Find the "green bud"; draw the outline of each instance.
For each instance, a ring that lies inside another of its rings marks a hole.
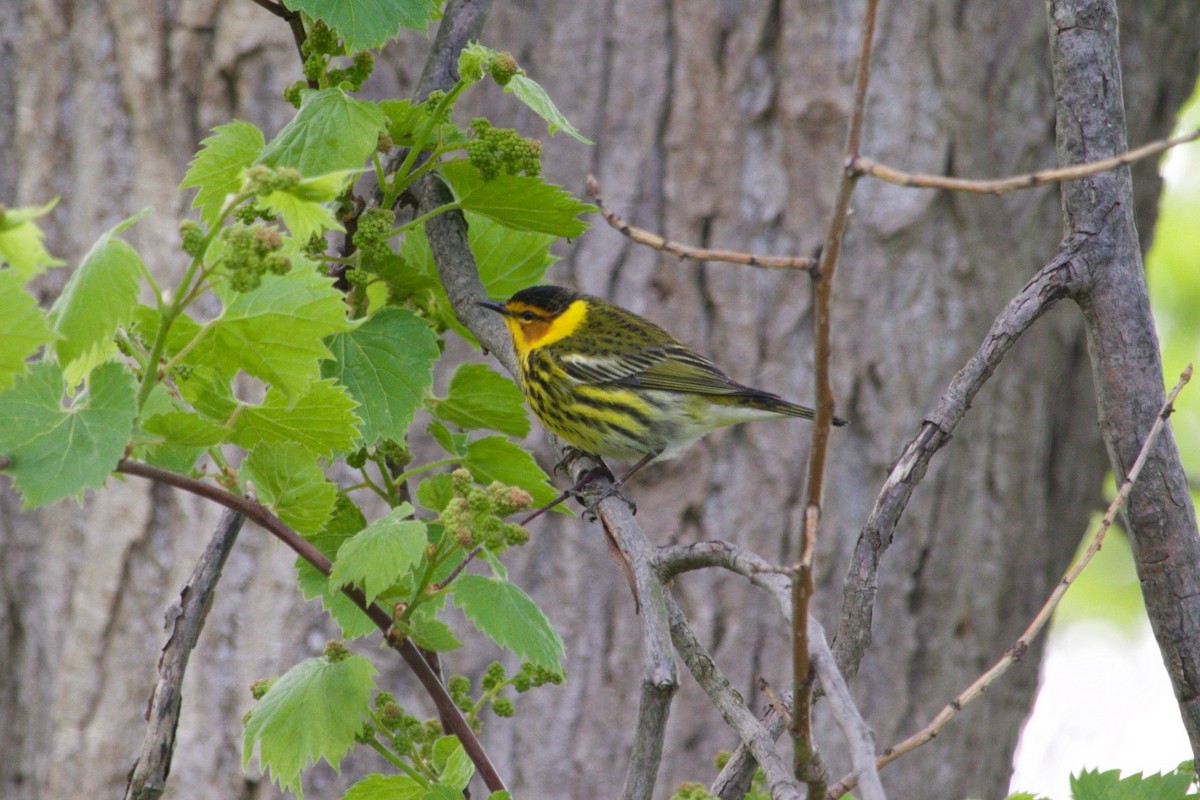
[[[179,224],[179,230],[181,238],[181,248],[184,253],[193,257],[198,256],[204,246],[205,232],[201,225],[194,221],[184,219]]]
[[[331,663],[337,663],[345,660],[350,654],[344,643],[339,640],[333,640],[326,643],[324,650],[324,657]]]
[[[492,704],[492,710],[498,717],[505,718],[512,717],[515,712],[511,699],[507,697],[500,696],[493,699]]]
[[[502,87],[507,86],[513,76],[523,73],[514,56],[508,52],[499,52],[494,58],[488,68],[489,73],[498,85]]]
[[[276,680],[274,677],[267,679],[258,679],[251,684],[250,691],[254,700],[260,700],[267,692]]]

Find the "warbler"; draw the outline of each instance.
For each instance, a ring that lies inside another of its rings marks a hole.
[[[618,487],[649,461],[670,457],[715,428],[747,421],[786,417],[814,418],[813,409],[787,401],[780,396],[735,382],[708,358],[700,355],[653,322],[599,298],[544,284],[520,290],[504,303],[481,300],[478,304],[500,314],[510,334],[518,360],[520,386],[531,409],[548,429],[575,448],[597,456],[638,461],[617,483]],[[846,420],[834,417],[834,425],[846,425]]]

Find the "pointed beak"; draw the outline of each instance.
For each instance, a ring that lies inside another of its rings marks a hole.
[[[477,305],[506,316],[510,314],[507,309],[502,303],[491,301],[476,301]]]

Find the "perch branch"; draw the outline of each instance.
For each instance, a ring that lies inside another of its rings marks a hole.
[[[1153,142],[1111,157],[1090,162],[998,179],[969,179],[927,174],[904,172],[879,163],[868,157],[858,156],[851,161],[850,169],[858,175],[869,175],[886,182],[902,186],[998,195],[1013,191],[1083,178],[1126,165],[1200,138],[1200,128],[1190,132]]]
[[[1084,551],[1076,562],[1069,567],[1028,626],[1001,658],[947,705],[923,728],[899,743],[886,749],[874,763],[881,768],[933,739],[967,705],[979,697],[1012,666],[1023,658],[1033,640],[1042,630],[1065,593],[1100,549],[1107,531],[1126,502],[1158,437],[1173,410],[1173,404],[1179,393],[1192,376],[1192,366],[1188,365],[1167,397],[1117,495],[1109,505],[1100,523],[1088,538]],[[843,779],[830,790],[830,796],[836,798],[856,787],[861,773]]]
[[[607,223],[634,243],[672,254],[681,258],[699,261],[710,261],[746,265],[769,269],[800,270],[811,270],[817,266],[816,258],[759,255],[735,251],[700,248],[675,242],[645,229],[634,227],[608,208],[602,198],[598,180],[589,174],[586,184],[586,192],[595,202]]]

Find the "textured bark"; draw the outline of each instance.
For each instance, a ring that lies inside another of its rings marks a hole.
[[[752,3],[541,0],[497,7],[483,41],[512,52],[597,146],[589,149],[559,135],[547,145],[545,174],[580,193],[587,172],[596,174],[614,211],[680,241],[761,252],[808,255],[819,241],[838,172],[860,8],[837,2]],[[291,116],[278,92],[295,78],[297,59],[287,26],[244,0],[0,2],[0,127],[0,200],[14,205],[64,196],[48,225],[51,251],[73,262],[106,227],[148,204],[156,211],[127,234],[160,280],[180,273],[173,226],[188,204],[175,190],[190,155],[211,126],[239,116],[274,132]],[[881,571],[874,640],[855,685],[881,746],[912,730],[1003,651],[1047,593],[1070,554],[1098,492],[1104,465],[1080,318],[1062,307],[1017,344],[914,496]],[[116,795],[136,754],[167,610],[215,523],[218,509],[142,483],[113,481],[85,504],[22,514],[8,490],[0,498],[0,796],[20,798]],[[984,199],[860,182],[835,288],[835,397],[853,427],[834,433],[816,608],[832,630],[848,556],[885,471],[1010,296],[1054,253],[1062,225],[1054,188]],[[903,168],[968,176],[995,176],[1054,164],[1054,111],[1045,17],[1029,4],[916,1],[882,8],[863,152]],[[619,792],[638,700],[640,631],[623,577],[610,563],[600,528],[555,517],[514,560],[513,575],[548,611],[569,645],[569,683],[520,699],[518,722],[492,722],[484,740],[511,788],[541,797],[613,797]],[[685,263],[634,246],[602,226],[566,248],[550,277],[651,315],[728,367],[735,378],[807,400],[811,349],[807,275]],[[291,586],[291,556],[248,527],[233,554],[190,669],[169,793],[181,797],[267,797],[276,792],[240,768],[240,723],[252,678],[278,673],[334,635]],[[677,461],[645,471],[633,487],[644,529],[661,543],[725,537],[776,560],[792,552],[800,519],[806,428],[781,421],[715,434]],[[1007,782],[1012,748],[1036,683],[1037,652],[932,744],[886,770],[883,783],[895,797],[999,796]],[[1130,142],[1162,136],[1194,77],[1200,6],[1181,0],[1125,3],[1122,36]],[[761,708],[754,678],[788,682],[787,632],[768,600],[731,576],[690,573],[674,584],[679,603],[733,685]],[[707,779],[712,752],[735,744],[716,713],[686,677],[671,712],[658,795],[684,779]],[[413,93],[427,42],[402,35],[367,88],[378,97]],[[1138,226],[1148,231],[1158,187],[1152,163],[1134,169]],[[474,107],[533,133],[541,126],[491,88]],[[380,682],[404,696],[416,682],[368,643],[361,650],[388,667]],[[467,654],[446,659],[451,672],[477,670],[495,652],[475,642]],[[308,786],[313,796],[335,795],[333,774],[319,769]],[[369,755],[345,763],[345,775],[382,767]],[[44,281],[48,297],[65,278]]]

